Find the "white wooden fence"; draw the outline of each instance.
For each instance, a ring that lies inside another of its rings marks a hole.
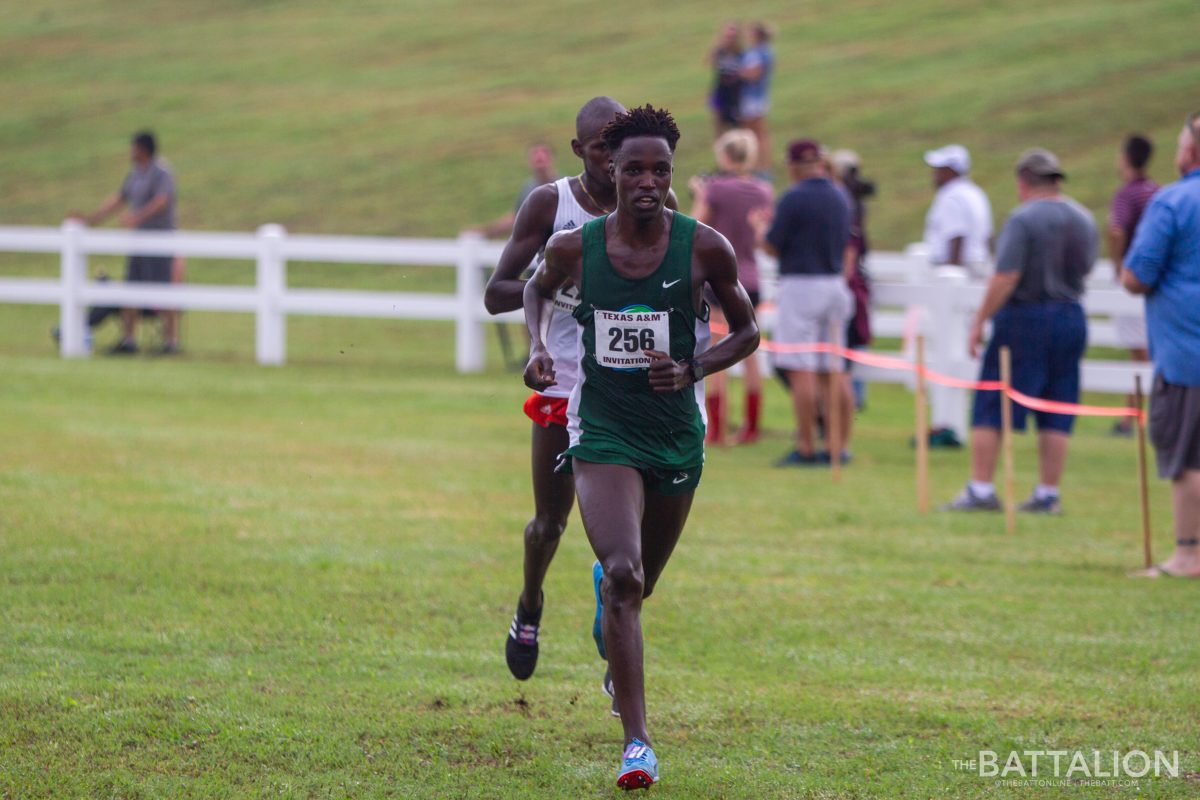
[[[0,252],[60,254],[60,279],[0,278],[0,303],[50,304],[60,306],[60,346],[63,357],[86,357],[86,308],[93,305],[254,313],[256,318],[255,356],[260,364],[277,365],[286,361],[286,316],[296,315],[455,321],[455,363],[459,372],[476,372],[485,367],[485,324],[494,320],[522,321],[520,311],[489,317],[482,301],[486,270],[495,266],[503,246],[466,232],[454,240],[295,235],[276,225],[264,225],[255,233],[145,232],[93,229],[69,220],[60,227],[0,227]],[[903,339],[921,331],[926,337],[930,369],[970,380],[979,367],[968,355],[966,338],[971,316],[983,296],[984,284],[951,270],[932,270],[921,253],[911,248],[907,253],[874,253],[868,264],[873,278],[873,327],[878,337]],[[255,286],[98,282],[88,281],[88,256],[130,254],[242,259],[255,263]],[[293,288],[287,285],[287,263],[294,261],[447,267],[456,269],[455,293],[412,293]],[[1111,265],[1104,261],[1094,270],[1084,304],[1091,320],[1089,335],[1092,345],[1118,346],[1111,315],[1141,313],[1142,303],[1115,287]],[[1127,361],[1084,361],[1082,379],[1085,390],[1125,394],[1138,373],[1149,386],[1150,367]],[[934,389],[931,400],[935,422],[966,432],[966,391]],[[910,374],[863,367],[861,373],[866,380],[909,383]],[[775,263],[764,258],[764,299],[772,299]],[[774,320],[768,313],[763,322],[768,329]]]

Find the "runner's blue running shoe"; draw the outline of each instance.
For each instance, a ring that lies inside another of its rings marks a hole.
[[[635,737],[625,749],[623,756],[623,762],[618,774],[617,783],[620,788],[627,790],[646,788],[659,780],[658,762],[653,750],[650,746]]]
[[[601,621],[602,617],[601,583],[604,575],[601,563],[597,559],[594,563],[592,570],[596,603],[596,610],[592,633],[600,658],[607,661],[603,637]]]

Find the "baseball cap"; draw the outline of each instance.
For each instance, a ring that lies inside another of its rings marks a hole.
[[[945,167],[953,170],[961,175],[969,172],[971,164],[969,152],[965,147],[957,144],[951,144],[938,149],[927,151],[924,156],[925,163],[934,168]]]
[[[813,161],[820,157],[820,146],[817,141],[810,139],[798,139],[792,141],[788,147],[788,158],[789,162]]]
[[[1027,172],[1034,175],[1047,178],[1054,177],[1065,179],[1065,175],[1056,156],[1050,151],[1040,148],[1031,148],[1022,153],[1015,166],[1015,172]]]
[[[860,167],[860,159],[858,155],[855,151],[847,149],[840,149],[835,151],[831,154],[830,159],[836,171],[840,173],[851,167]]]

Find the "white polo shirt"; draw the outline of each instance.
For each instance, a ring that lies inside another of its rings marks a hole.
[[[948,263],[950,255],[950,242],[957,237],[963,237],[962,259],[965,264],[984,263],[989,260],[988,243],[993,231],[991,208],[986,194],[966,176],[959,176],[938,188],[926,217],[924,240],[931,262],[935,265]]]

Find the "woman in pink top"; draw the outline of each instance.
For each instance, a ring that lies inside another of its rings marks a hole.
[[[770,209],[773,201],[771,185],[749,174],[757,162],[758,146],[754,133],[743,128],[725,132],[715,143],[714,148],[719,174],[708,179],[694,178],[688,183],[695,200],[690,215],[714,228],[728,239],[737,257],[739,278],[756,308],[759,303],[759,279],[755,253],[755,232],[749,221],[750,213],[760,209]],[[737,438],[738,444],[758,440],[762,398],[762,378],[757,356],[745,359],[746,421]],[[725,402],[726,377],[718,373],[707,380],[708,442],[721,444],[725,441]],[[705,293],[712,311],[712,320],[715,326],[725,326],[724,314],[710,291]],[[714,335],[714,344],[721,338]]]

